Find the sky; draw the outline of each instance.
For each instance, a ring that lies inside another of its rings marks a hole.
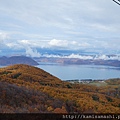
[[[119,48],[120,42],[120,6],[111,0],[0,0],[0,55],[6,55],[24,54],[29,55],[33,57],[39,57],[41,54],[43,49],[52,50],[65,50],[74,52],[75,51],[79,51],[79,53],[86,52],[95,52],[99,54],[120,54],[120,46]]]

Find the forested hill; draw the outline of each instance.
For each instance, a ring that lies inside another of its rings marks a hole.
[[[27,65],[19,64],[11,66],[9,66],[4,68],[0,68],[0,113],[75,113],[73,112],[82,113],[120,113],[120,83],[120,79],[107,80],[105,86],[101,86],[99,87],[94,85],[78,84],[74,84],[67,82],[61,81],[60,79],[41,69]]]
[[[4,66],[18,64],[23,64],[34,65],[38,65],[38,63],[36,61],[29,57],[23,56],[13,56],[9,57],[3,56],[4,57],[0,57],[0,65]]]

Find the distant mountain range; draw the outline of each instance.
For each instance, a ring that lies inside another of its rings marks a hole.
[[[98,60],[89,60],[75,59],[69,59],[71,60],[66,60],[65,59],[64,64],[71,64],[84,65],[102,65],[109,66],[120,67],[120,61],[116,60],[100,60],[102,59]]]
[[[37,60],[35,61],[42,62],[49,62],[58,63],[67,64],[71,64],[86,65],[102,65],[111,66],[120,67],[120,55],[103,55],[105,54],[97,55],[89,55],[73,54],[66,55],[54,54],[44,54],[39,57],[33,59]]]
[[[92,59],[87,58],[89,59],[85,58],[87,59],[81,58],[66,58],[52,57],[39,57],[41,58],[36,58],[34,59],[38,62],[51,62],[55,63],[68,64],[84,65],[102,65],[109,66],[120,67],[120,60],[114,59],[94,59],[90,58]]]
[[[70,64],[87,65],[102,65],[111,66],[120,67],[120,55],[84,55],[74,54],[62,56],[60,55],[52,55],[48,54],[50,55],[43,55],[40,57],[33,58],[25,56],[17,56],[5,57],[7,56],[0,57],[0,65],[3,66],[18,64],[36,65],[39,65],[38,61],[39,62],[51,62],[55,63]]]
[[[13,56],[9,57],[3,56],[4,57],[0,57],[0,65],[3,66],[11,65],[16,64],[23,64],[34,65],[38,65],[38,63],[36,61],[29,57],[23,56]]]

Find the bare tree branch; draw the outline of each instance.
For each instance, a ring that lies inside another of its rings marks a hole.
[[[120,0],[116,1],[117,0],[112,0],[119,5],[120,5]]]

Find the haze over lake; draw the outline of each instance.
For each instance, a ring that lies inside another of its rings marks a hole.
[[[45,63],[39,63],[41,64],[37,66],[37,67],[42,69],[63,80],[81,79],[94,79],[92,80],[104,79],[115,78],[119,78],[120,76],[120,68],[118,67],[105,66],[97,65],[65,65],[61,64]]]

